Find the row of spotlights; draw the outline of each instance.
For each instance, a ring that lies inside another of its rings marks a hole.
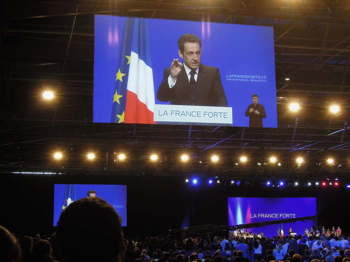
[[[288,110],[293,113],[298,113],[302,108],[302,107],[301,103],[295,101],[288,103]],[[332,104],[328,106],[328,112],[333,115],[337,115],[340,114],[341,110],[341,106],[338,104]]]
[[[52,156],[53,160],[57,161],[61,161],[64,160],[64,152],[60,151],[56,151],[52,153]],[[97,156],[95,152],[87,152],[85,155],[86,160],[91,161],[95,161],[97,158]],[[116,161],[121,162],[123,162],[127,160],[127,155],[124,153],[117,153],[115,157]],[[153,153],[149,155],[149,161],[151,162],[155,162],[159,161],[160,158],[158,154]],[[183,162],[187,162],[191,159],[190,158],[188,154],[183,154],[180,156],[180,160]]]
[[[330,187],[339,188],[341,185],[340,181],[336,181],[324,181],[318,182],[320,181],[312,182],[310,181],[304,184],[305,186],[310,187],[314,186],[323,188]],[[281,188],[286,186],[288,184],[284,181],[280,181],[276,183],[272,183],[274,182],[268,180],[268,181],[265,182],[265,186],[268,187],[279,187]],[[289,185],[293,185],[294,187],[298,187],[302,184],[298,181],[294,181],[294,182],[289,184]]]
[[[187,178],[185,179],[185,183],[190,184],[194,186],[199,185],[201,181],[200,179],[195,177],[196,178]],[[209,186],[217,184],[218,185],[223,183],[225,181],[218,179],[209,178],[207,181],[207,183]],[[242,183],[238,180],[230,180],[227,182],[231,185],[234,185],[238,186]]]
[[[64,160],[65,156],[63,152],[61,151],[56,151],[52,153],[52,156],[53,160],[57,161],[61,161]],[[97,157],[96,153],[92,152],[87,152],[85,155],[86,160],[89,161],[95,161]]]
[[[271,155],[268,159],[268,163],[272,165],[282,166],[282,164],[279,160],[277,156]],[[64,153],[61,151],[56,151],[52,153],[53,160],[60,161],[64,159]],[[303,166],[306,162],[305,158],[301,156],[297,156],[295,159],[295,164],[298,166]],[[189,154],[185,153],[179,156],[179,160],[184,163],[191,161],[191,157]],[[127,155],[124,153],[117,153],[115,159],[120,162],[123,162],[127,160]],[[243,165],[249,163],[249,157],[246,155],[241,155],[238,159],[239,163]],[[87,152],[85,156],[87,160],[92,161],[96,160],[97,156],[95,152]],[[160,160],[160,156],[155,153],[149,154],[149,161],[153,162],[157,162]],[[333,166],[337,163],[336,162],[335,158],[329,156],[325,161],[326,165]],[[216,154],[212,154],[210,157],[210,161],[215,164],[220,161],[220,156]],[[256,165],[261,166],[263,164],[259,162]]]
[[[56,97],[55,91],[48,89],[42,91],[41,96],[44,101],[49,101],[47,102],[53,101]],[[302,108],[301,104],[299,102],[293,101],[288,104],[288,108],[290,112],[295,113],[299,112]],[[329,113],[336,115],[340,113],[341,111],[341,106],[338,104],[330,104],[328,108]]]
[[[328,188],[326,187],[335,188],[340,188],[341,186],[341,182],[337,180],[333,181],[322,181],[310,182],[310,181],[304,184],[304,186],[309,187],[316,186],[314,187]],[[299,181],[295,181],[291,183],[288,183],[282,180],[281,180],[276,183],[271,182],[273,181],[268,180],[263,184],[267,187],[279,188],[283,188],[287,186],[291,186],[298,187],[302,185]],[[209,178],[206,183],[210,186],[217,184],[221,184],[224,182],[231,185],[240,186],[242,181],[238,180],[232,180],[224,181],[220,179],[216,178],[218,179]],[[187,178],[185,179],[185,183],[195,186],[199,185],[201,181],[200,178],[195,177],[193,178]],[[345,189],[350,189],[350,184],[345,185]]]

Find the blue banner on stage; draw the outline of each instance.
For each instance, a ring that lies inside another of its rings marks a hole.
[[[229,226],[233,226],[245,224],[269,222],[287,219],[295,219],[307,217],[317,216],[317,199],[312,197],[302,198],[254,198],[230,197],[228,200],[228,222]],[[287,235],[290,229],[295,233],[303,234],[305,230],[310,228],[316,224],[313,218],[308,220],[298,221],[296,222],[268,225],[260,227],[248,229],[248,231],[256,233],[263,233],[268,236],[275,236],[279,232],[285,232]]]

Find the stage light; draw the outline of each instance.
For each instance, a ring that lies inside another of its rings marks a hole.
[[[294,184],[295,187],[299,186],[299,182],[297,181],[295,181]]]
[[[118,153],[116,157],[118,161],[122,162],[126,161],[127,157],[125,153]]]
[[[269,159],[268,158],[270,164],[276,164],[278,160],[279,159],[275,156],[270,156]]]
[[[284,181],[281,181],[278,183],[279,187],[284,187],[285,183]]]
[[[270,186],[272,185],[271,181],[266,181],[265,185],[269,187]]]
[[[198,183],[199,182],[197,178],[193,178],[192,181],[192,185],[196,186]]]
[[[241,185],[241,181],[238,180],[235,182],[236,186],[240,186]]]
[[[186,183],[189,183],[189,179],[187,177],[185,180]]]
[[[285,81],[289,82],[291,80],[290,77],[285,77]]]
[[[319,186],[321,184],[319,182],[315,182],[315,186]]]
[[[156,162],[160,159],[159,158],[158,154],[152,153],[151,155],[150,153],[149,160],[152,162]]]
[[[209,179],[208,182],[209,185],[212,185],[213,184],[213,180],[211,179]]]
[[[42,91],[41,96],[44,101],[51,101],[55,99],[55,92],[52,90],[47,89],[47,90]]]
[[[234,184],[235,182],[236,181],[232,180],[231,179],[230,184]]]
[[[332,157],[328,157],[326,160],[327,165],[330,166],[334,166],[335,164],[335,159]]]
[[[219,180],[217,180],[216,183],[219,184],[222,182]]]
[[[322,183],[321,181],[321,186],[323,187],[327,187],[327,182],[323,181]]]
[[[311,187],[312,185],[311,181],[310,183],[309,181],[307,184],[308,187]]]
[[[210,159],[212,163],[218,163],[220,159],[220,157],[218,155],[214,154],[212,155],[211,155]]]
[[[257,162],[257,166],[261,166],[262,164],[263,163]]]
[[[349,191],[350,189],[350,184],[346,185],[346,187]]]
[[[190,159],[190,158],[189,154],[183,153],[185,154],[181,154],[180,157],[180,161],[183,163],[187,163]]]
[[[55,151],[52,155],[53,159],[56,161],[60,161],[62,160],[64,156],[63,152],[59,151]]]
[[[301,166],[305,163],[305,159],[301,156],[299,156],[295,158],[295,162],[297,166]]]
[[[339,187],[340,185],[341,184],[337,181],[334,182],[334,187]]]
[[[86,154],[86,160],[90,161],[91,162],[95,160],[96,158],[96,154],[93,152],[89,152],[87,153]]]
[[[328,109],[329,113],[333,115],[336,115],[340,113],[341,109],[340,105],[337,104],[333,104],[329,106]]]
[[[242,164],[246,164],[248,161],[248,157],[245,155],[241,155],[239,158],[239,162]]]
[[[292,102],[288,104],[288,108],[290,112],[295,113],[299,112],[301,110],[301,106],[300,103],[296,102]]]
[[[283,163],[279,162],[278,161],[277,166],[281,167],[283,165],[281,164]]]

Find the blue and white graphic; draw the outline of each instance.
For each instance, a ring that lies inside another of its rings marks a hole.
[[[122,219],[122,226],[127,226],[127,186],[123,185],[97,185],[75,184],[56,184],[54,187],[54,210],[53,225],[56,226],[59,219],[61,213],[68,205],[77,200],[87,197],[88,191],[96,191],[97,197],[101,198],[108,202],[111,206],[112,205]]]

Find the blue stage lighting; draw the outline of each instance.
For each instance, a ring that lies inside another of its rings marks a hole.
[[[299,186],[299,182],[297,181],[295,181],[294,184],[295,187]]]
[[[267,181],[266,183],[266,187],[267,185],[268,187],[272,185],[271,181]]]
[[[242,181],[237,181],[235,182],[236,186],[240,186],[241,182]]]
[[[346,185],[346,187],[349,191],[350,189],[350,184]]]
[[[212,185],[213,184],[213,180],[211,179],[209,179],[208,182],[209,185]]]
[[[285,185],[284,181],[280,181],[278,184],[279,187],[284,187]]]
[[[198,179],[197,178],[193,178],[192,181],[192,185],[194,185],[194,186],[198,184]]]

